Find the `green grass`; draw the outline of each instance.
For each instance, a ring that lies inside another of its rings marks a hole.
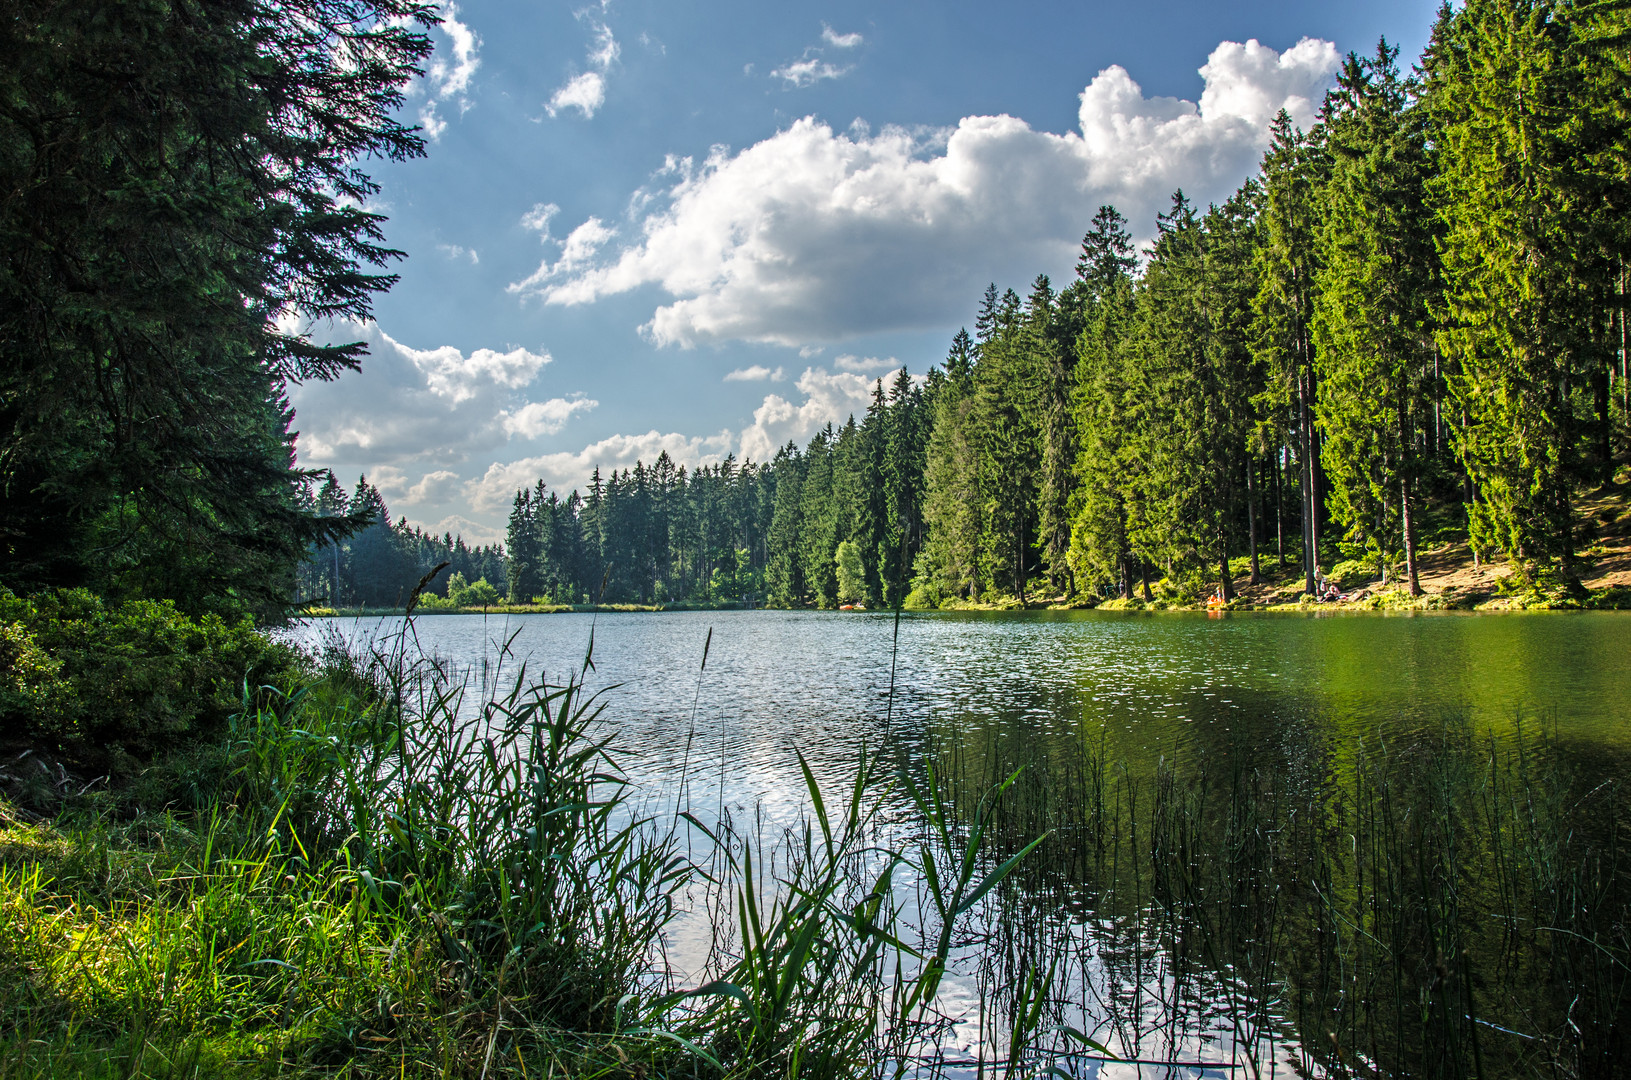
[[[72,797],[50,822],[32,823],[13,805],[0,817],[0,1078],[64,1076],[858,1076],[921,1052],[935,1025],[932,998],[971,890],[987,892],[1011,869],[983,865],[979,835],[898,854],[877,845],[879,766],[868,763],[832,810],[807,767],[790,780],[805,785],[815,813],[800,833],[779,840],[773,857],[726,825],[640,817],[599,717],[603,703],[575,678],[560,686],[532,682],[524,668],[490,701],[466,701],[469,684],[401,651],[364,662],[331,655],[327,676],[302,687],[248,697],[225,742],[164,765],[121,793]],[[687,890],[700,889],[725,926],[702,987],[677,987],[662,954],[663,936]],[[939,895],[943,929],[905,932],[892,878],[938,858],[958,868]],[[680,836],[693,827],[708,839],[705,863],[683,856]]]

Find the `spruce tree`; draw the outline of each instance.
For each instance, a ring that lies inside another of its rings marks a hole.
[[[1427,66],[1426,98],[1432,114],[1438,166],[1428,192],[1444,228],[1439,246],[1444,281],[1436,339],[1449,362],[1450,389],[1464,417],[1457,451],[1473,480],[1469,522],[1474,544],[1502,549],[1525,576],[1555,565],[1565,578],[1574,578],[1574,486],[1602,475],[1591,459],[1598,420],[1593,388],[1615,357],[1607,316],[1617,305],[1625,238],[1621,191],[1599,167],[1600,120],[1613,112],[1595,96],[1604,84],[1591,76],[1595,49],[1585,46],[1603,6],[1473,0],[1439,21]]]
[[[1430,450],[1434,384],[1434,358],[1429,308],[1436,284],[1435,219],[1425,201],[1429,167],[1423,127],[1410,109],[1409,89],[1396,68],[1397,51],[1383,41],[1369,60],[1350,54],[1325,108],[1329,174],[1322,188],[1316,306],[1312,327],[1320,392],[1317,410],[1335,514],[1354,539],[1368,539],[1376,558],[1385,559],[1396,539],[1405,556],[1407,586],[1412,595],[1421,595],[1417,566],[1415,517]]]
[[[977,598],[983,587],[977,555],[983,528],[983,502],[979,487],[979,466],[973,415],[975,346],[966,329],[959,329],[944,365],[946,380],[935,399],[924,459],[924,519],[926,534],[923,547],[915,563],[915,573],[937,597]]]
[[[1084,328],[1075,343],[1077,374],[1070,404],[1080,447],[1074,464],[1075,480],[1070,507],[1071,532],[1070,559],[1078,584],[1108,585],[1123,598],[1130,598],[1134,570],[1127,526],[1131,479],[1141,467],[1135,456],[1125,454],[1131,421],[1123,346],[1134,310],[1133,243],[1125,219],[1113,206],[1101,206],[1083,243],[1083,255],[1078,264],[1078,281],[1085,288]]]
[[[86,584],[110,593],[167,597],[194,611],[248,612],[275,621],[292,599],[293,573],[313,542],[332,542],[363,524],[358,519],[316,516],[301,506],[285,390],[291,381],[332,378],[361,361],[362,343],[323,345],[280,329],[280,319],[367,321],[372,297],[395,279],[375,271],[400,254],[383,246],[380,216],[362,208],[377,189],[358,163],[370,154],[399,160],[423,153],[421,138],[394,118],[405,84],[428,54],[433,7],[410,0],[243,0],[116,4],[19,0],[0,25],[0,292],[0,539],[4,582],[18,588]]]
[[[1258,253],[1257,290],[1250,333],[1253,350],[1271,378],[1259,411],[1282,418],[1274,424],[1289,435],[1289,458],[1296,462],[1300,495],[1302,564],[1305,592],[1313,594],[1318,567],[1319,507],[1324,485],[1317,464],[1317,439],[1313,424],[1317,389],[1312,328],[1316,283],[1317,188],[1323,165],[1319,134],[1307,135],[1293,127],[1289,114],[1282,110],[1273,122],[1270,147],[1262,161],[1262,243]]]

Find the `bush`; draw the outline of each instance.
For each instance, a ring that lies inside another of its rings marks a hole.
[[[448,599],[454,607],[488,607],[499,603],[501,598],[497,589],[483,578],[471,583],[467,582],[461,573],[455,573],[450,579],[448,585]]]
[[[903,601],[903,608],[907,610],[934,610],[940,608],[944,599],[937,585],[932,582],[919,580],[910,591]]]
[[[1327,576],[1343,589],[1352,589],[1379,579],[1378,564],[1374,558],[1344,560],[1328,569]]]
[[[257,633],[248,617],[231,624],[212,614],[194,620],[167,601],[134,600],[111,604],[84,589],[50,591],[23,599],[0,589],[0,729],[19,735],[27,745],[56,753],[100,770],[123,771],[158,752],[179,747],[216,732],[243,701],[244,688],[285,681],[301,667],[298,653]]]

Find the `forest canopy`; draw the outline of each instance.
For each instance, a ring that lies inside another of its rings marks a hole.
[[[393,607],[445,562],[430,591],[487,582],[515,602],[766,603],[797,607],[1151,595],[1152,586],[1188,596],[1291,567],[1310,593],[1321,571],[1346,560],[1418,593],[1418,551],[1450,537],[1512,565],[1520,581],[1566,585],[1579,579],[1579,496],[1611,481],[1628,452],[1627,209],[1631,204],[1627,17],[1623,5],[1477,0],[1441,12],[1426,52],[1408,68],[1388,43],[1348,58],[1310,131],[1280,115],[1258,171],[1222,202],[1201,208],[1178,191],[1156,222],[1132,223],[1107,205],[1088,224],[1073,280],[986,291],[940,365],[878,381],[869,409],[761,462],[726,460],[688,468],[667,458],[594,475],[582,491],[518,490],[503,543],[474,546],[393,519],[378,489],[296,468],[287,387],[357,367],[362,343],[320,343],[288,326],[369,318],[372,299],[395,280],[365,161],[419,156],[425,144],[394,116],[428,52],[434,7],[405,0],[139,0],[124,5],[11,0],[0,34],[0,504],[1,584],[20,593],[81,585],[107,597],[171,599],[184,611],[280,618],[299,602]]]

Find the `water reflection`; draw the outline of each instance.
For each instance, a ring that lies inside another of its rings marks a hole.
[[[818,613],[734,612],[513,617],[433,616],[416,624],[422,647],[491,681],[527,668],[550,678],[581,670],[593,630],[591,684],[604,687],[626,769],[655,812],[729,816],[764,838],[795,824],[809,811],[793,752],[801,749],[824,787],[844,789],[864,753],[938,762],[954,793],[971,801],[1020,765],[1026,770],[1006,801],[999,855],[1046,831],[1051,838],[1006,889],[991,894],[939,1002],[953,1020],[941,1048],[950,1060],[1000,1058],[1009,1021],[1038,965],[1047,972],[1050,1049],[1075,1050],[1066,1026],[1152,1067],[1079,1055],[1057,1059],[1070,1075],[1227,1075],[1247,1061],[1260,1074],[1522,1074],[1531,1067],[1613,1069],[1623,1042],[1625,873],[1610,858],[1624,821],[1617,787],[1631,718],[1631,619],[1620,615],[1245,617],[1076,613],[905,616],[894,658],[892,618]],[[669,956],[689,971],[715,940],[714,926],[696,918],[677,925]],[[308,642],[328,630],[358,641],[395,629],[394,622],[334,621],[303,629]],[[884,819],[901,843],[917,828],[902,799]],[[698,667],[709,629],[713,634],[706,671]]]

